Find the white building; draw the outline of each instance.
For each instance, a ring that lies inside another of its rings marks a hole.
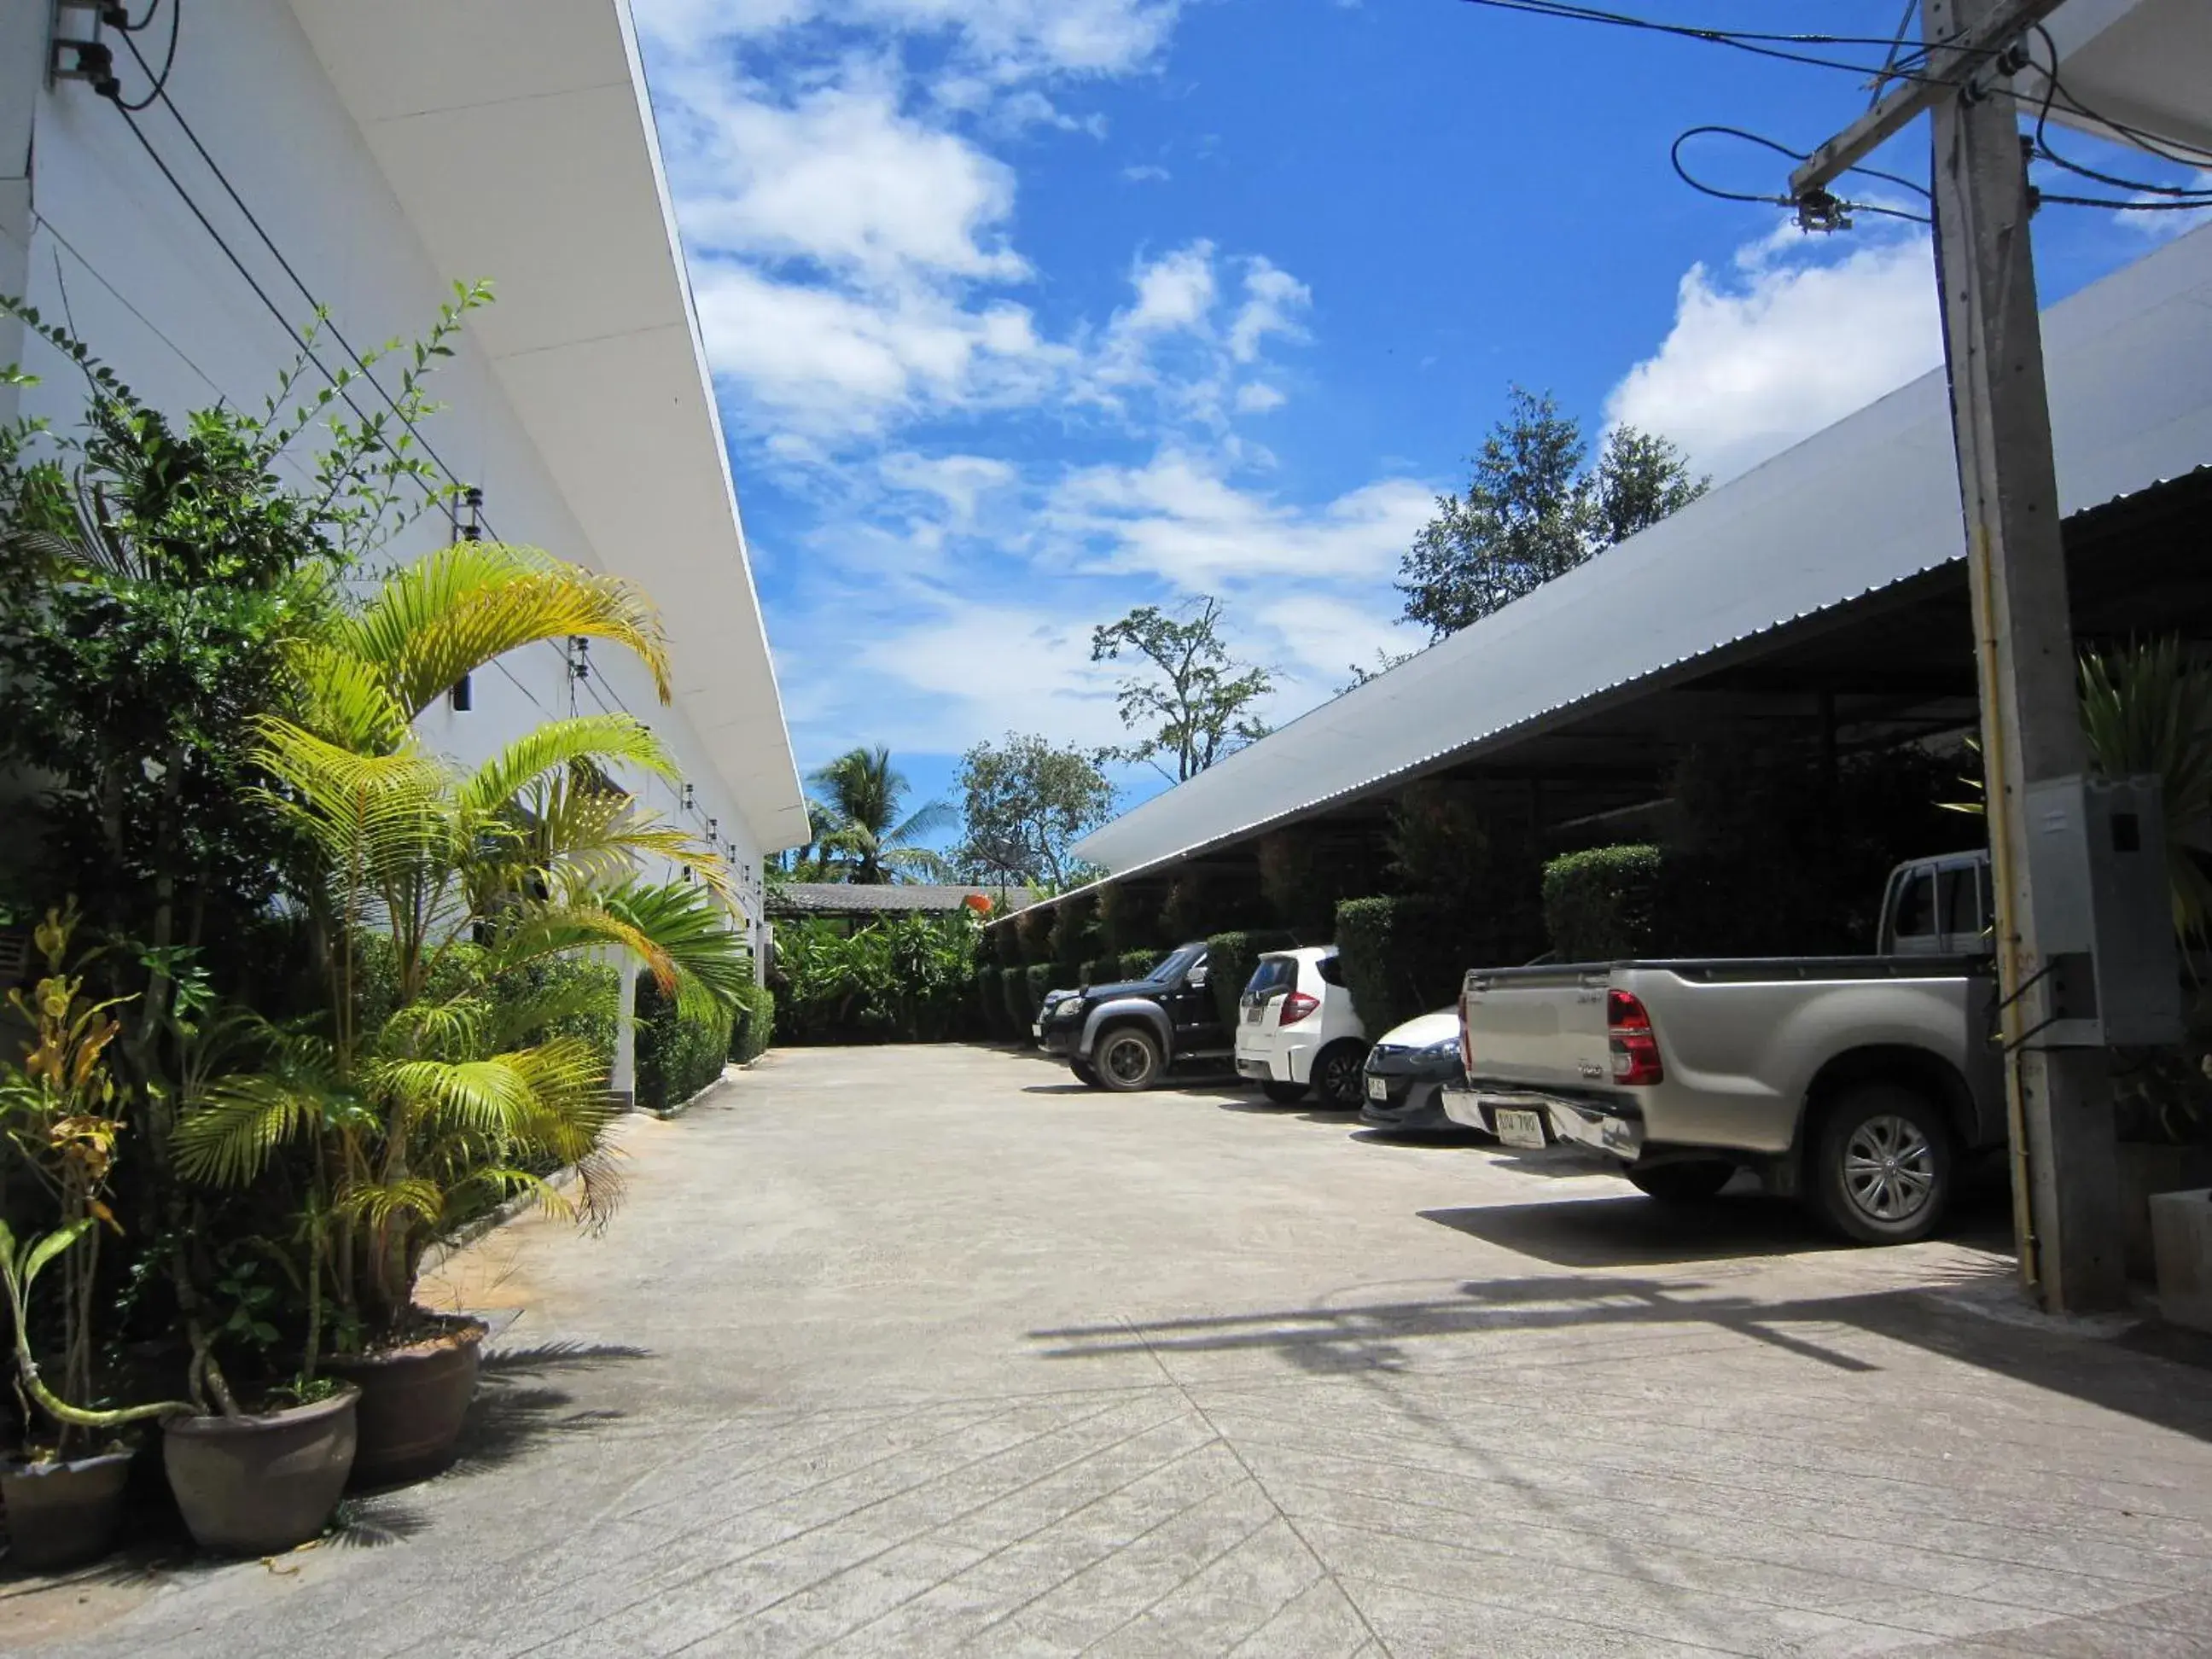
[[[431,383],[445,410],[421,428],[452,477],[482,488],[489,534],[638,581],[662,607],[672,649],[676,701],[662,708],[643,670],[605,647],[580,681],[560,646],[518,652],[473,681],[466,713],[441,705],[422,722],[430,744],[467,762],[550,714],[625,708],[652,725],[678,759],[686,785],[637,784],[650,805],[724,848],[759,945],[763,856],[806,838],[806,819],[659,158],[626,0],[157,0],[149,26],[127,37],[89,5],[0,0],[0,284],[88,343],[149,405],[169,412],[266,397],[317,304],[352,349],[422,335],[458,280],[490,279],[497,302],[471,317],[458,355]],[[27,411],[69,423],[82,406],[82,381],[47,346],[9,324],[0,352],[44,380],[24,395]],[[112,58],[119,99],[52,71],[99,58],[58,41],[92,40]],[[451,536],[443,514],[416,525],[394,550],[417,555]],[[316,354],[333,371],[348,357],[327,330]]]

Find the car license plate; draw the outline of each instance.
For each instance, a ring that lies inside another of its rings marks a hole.
[[[1243,1015],[1244,1022],[1249,1024],[1256,1024],[1260,1023],[1263,1011],[1263,1005],[1253,1004],[1245,1007]]]
[[[1033,1037],[1041,1039],[1043,1028],[1042,1022],[1033,1023],[1032,1029]]]
[[[1365,1079],[1365,1091],[1369,1099],[1380,1102],[1388,1100],[1389,1095],[1389,1085],[1384,1078],[1378,1076],[1370,1076]]]
[[[1547,1144],[1542,1116],[1535,1111],[1509,1109],[1493,1109],[1497,1138],[1506,1146],[1522,1149],[1540,1148]]]

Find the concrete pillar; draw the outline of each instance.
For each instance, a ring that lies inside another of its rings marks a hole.
[[[33,214],[31,163],[34,117],[44,82],[50,10],[46,0],[0,0],[0,293],[20,298],[27,293]],[[22,325],[11,317],[0,316],[0,365],[20,363],[24,357]],[[20,390],[0,385],[0,423],[14,420],[20,412]]]
[[[609,1085],[610,1091],[624,1111],[635,1108],[636,1097],[635,1028],[635,1013],[639,968],[636,959],[625,951],[618,953],[615,964],[619,978],[616,1045]]]

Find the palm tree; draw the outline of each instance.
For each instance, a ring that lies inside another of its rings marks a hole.
[[[952,870],[945,857],[918,842],[947,827],[953,821],[954,811],[946,802],[933,802],[900,821],[900,811],[910,785],[892,765],[888,747],[879,744],[872,750],[857,746],[817,771],[811,781],[826,798],[823,802],[836,826],[819,840],[824,852],[840,860],[848,881],[881,884],[914,873],[934,880],[950,880]]]
[[[647,726],[626,714],[580,716],[543,724],[471,770],[424,750],[410,723],[446,687],[517,646],[579,635],[623,644],[647,665],[665,702],[667,659],[657,616],[628,584],[498,544],[460,544],[390,577],[364,605],[338,610],[295,658],[300,694],[293,717],[261,720],[253,758],[272,781],[262,798],[310,847],[313,878],[296,897],[328,944],[330,1025],[308,1032],[262,1028],[260,1063],[208,1086],[179,1123],[178,1165],[186,1177],[227,1188],[252,1184],[286,1144],[303,1146],[307,1188],[303,1209],[312,1370],[328,1285],[339,1328],[371,1345],[405,1330],[423,1251],[489,1198],[528,1189],[553,1208],[602,1218],[614,1196],[602,1139],[611,1120],[600,1056],[581,1039],[542,1033],[573,1009],[501,993],[549,960],[616,945],[634,952],[679,1006],[730,1000],[751,974],[747,950],[728,923],[726,871],[711,848],[658,820],[607,780],[623,768],[673,780],[676,763]],[[636,872],[646,857],[689,864],[696,882],[646,882]],[[534,1173],[565,1164],[583,1176],[574,1204]],[[372,954],[388,965],[393,989],[372,997],[364,969]],[[475,952],[482,951],[474,978],[449,971]]]

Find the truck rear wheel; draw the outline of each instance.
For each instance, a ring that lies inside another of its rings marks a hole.
[[[1716,1197],[1735,1172],[1733,1164],[1723,1160],[1698,1160],[1668,1163],[1646,1168],[1631,1167],[1623,1171],[1628,1180],[1644,1193],[1663,1203],[1685,1205],[1705,1202]]]
[[[1109,1091],[1125,1092],[1139,1091],[1152,1087],[1162,1070],[1163,1058],[1159,1044],[1149,1032],[1136,1025],[1123,1025],[1102,1035],[1094,1048],[1092,1062],[1103,1087]]]
[[[1940,1224],[1952,1193],[1954,1158],[1950,1133],[1942,1111],[1923,1096],[1894,1084],[1869,1084],[1849,1091],[1824,1118],[1814,1156],[1813,1194],[1820,1212],[1831,1224],[1854,1240],[1872,1243],[1906,1243],[1926,1237]]]

